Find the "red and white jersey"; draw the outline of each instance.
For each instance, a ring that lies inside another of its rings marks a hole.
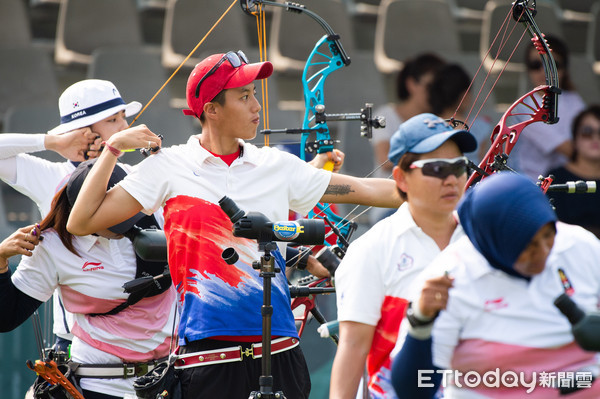
[[[369,389],[374,398],[396,398],[390,381],[391,363],[390,354],[396,343],[398,336],[398,330],[406,309],[408,295],[414,278],[440,253],[440,249],[434,240],[422,231],[416,224],[409,211],[409,205],[405,201],[395,213],[379,222],[351,244],[335,275],[336,292],[339,321],[352,321],[377,326],[367,361],[367,368],[370,380]],[[465,234],[458,224],[451,238],[451,242],[455,242]]]
[[[305,216],[322,197],[331,179],[331,173],[315,168],[293,155],[274,148],[262,148],[240,141],[241,154],[229,165],[202,147],[198,136],[192,136],[186,144],[163,149],[139,164],[136,170],[118,184],[134,197],[148,213],[164,205],[165,231],[171,275],[178,292],[178,302],[181,315],[179,330],[179,344],[217,336],[236,336],[261,335],[262,280],[251,264],[261,256],[256,240],[234,237],[232,233],[232,223],[219,206],[219,200],[228,195],[243,212],[259,212],[272,222],[287,221],[290,209]],[[273,308],[272,335],[297,336],[290,303],[287,279],[282,271],[273,278],[272,302]],[[234,247],[240,259],[233,265],[227,265],[220,254],[228,247]],[[285,254],[285,243],[278,242],[280,248]]]

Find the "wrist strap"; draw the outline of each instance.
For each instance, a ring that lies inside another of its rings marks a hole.
[[[309,248],[303,247],[299,247],[299,258],[297,264],[297,269],[300,270],[305,270],[308,264],[308,260],[310,253],[311,255],[311,251]]]
[[[106,148],[114,155],[117,157],[119,157],[121,156],[123,152],[120,150],[110,145],[105,141],[104,140],[101,144]]]
[[[406,314],[406,317],[412,327],[420,327],[427,326],[433,324],[433,323],[437,316],[437,314],[432,318],[428,318],[422,315],[419,310],[418,306],[413,306],[412,301],[408,306]]]

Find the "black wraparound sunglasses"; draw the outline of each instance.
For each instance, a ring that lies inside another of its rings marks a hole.
[[[458,177],[468,172],[468,161],[466,157],[462,156],[451,159],[447,159],[439,158],[418,160],[413,162],[410,166],[410,169],[421,168],[423,175],[444,179],[451,175]]]

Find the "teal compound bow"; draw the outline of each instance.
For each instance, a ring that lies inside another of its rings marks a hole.
[[[385,127],[385,120],[381,117],[373,116],[372,104],[367,103],[360,113],[326,114],[325,109],[324,87],[327,76],[339,69],[349,65],[351,61],[340,42],[340,37],[323,18],[300,4],[289,2],[279,3],[266,0],[240,0],[242,10],[251,15],[255,15],[261,5],[282,7],[291,12],[308,15],[322,27],[326,33],[316,44],[309,56],[305,65],[302,76],[302,82],[305,110],[302,128],[272,129],[262,130],[261,134],[273,134],[277,133],[294,134],[301,134],[301,148],[300,155],[301,159],[306,160],[306,153],[317,154],[331,153],[334,148],[334,141],[331,136],[327,121],[361,121],[361,137],[372,138],[372,128]],[[349,238],[357,227],[356,223],[334,213],[328,204],[318,203],[316,212],[311,212],[308,217],[320,217],[324,218],[338,238],[336,245],[332,247],[332,251],[341,258],[345,253]],[[324,168],[329,170],[333,169],[333,162],[328,162]],[[316,136],[315,141],[308,141],[312,133]]]

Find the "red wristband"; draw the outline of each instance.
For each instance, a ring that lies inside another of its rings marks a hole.
[[[114,155],[117,157],[121,156],[123,152],[120,150],[110,145],[105,141],[104,140],[101,144],[106,148]]]

